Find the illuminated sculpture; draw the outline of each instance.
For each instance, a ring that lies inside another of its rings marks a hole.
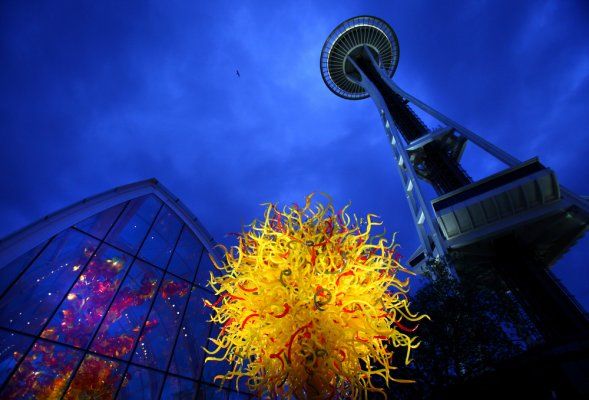
[[[365,221],[352,218],[342,210],[336,213],[330,202],[327,206],[318,203],[312,207],[310,194],[303,209],[297,206],[285,207],[281,212],[272,204],[267,205],[263,221],[252,223],[250,231],[239,234],[239,245],[225,251],[225,264],[217,267],[224,275],[211,278],[210,283],[218,296],[216,303],[204,302],[214,310],[213,321],[223,325],[217,338],[211,339],[215,346],[206,361],[227,361],[233,366],[226,374],[215,377],[222,380],[246,378],[249,389],[259,395],[302,398],[356,398],[362,393],[379,392],[386,396],[383,388],[374,386],[373,378],[378,375],[387,381],[412,382],[393,377],[393,349],[403,349],[406,364],[410,363],[410,351],[420,344],[412,334],[417,328],[415,322],[425,317],[410,312],[407,295],[409,279],[399,279],[398,272],[411,273],[399,265],[395,251],[397,245],[371,233],[375,225],[381,225],[369,214]]]

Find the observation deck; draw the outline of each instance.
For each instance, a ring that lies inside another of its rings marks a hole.
[[[329,35],[323,46],[320,59],[320,65],[322,77],[328,88],[339,97],[352,100],[366,99],[369,95],[363,87],[350,78],[355,73],[353,65],[349,62],[348,57],[353,57],[362,51],[364,44],[368,47],[379,64],[388,76],[392,77],[396,70],[399,60],[399,43],[395,33],[388,23],[378,18],[370,16],[359,16],[347,20],[338,25]]]

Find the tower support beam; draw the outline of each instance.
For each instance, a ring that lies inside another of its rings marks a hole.
[[[424,111],[445,124],[451,127],[464,136],[470,141],[489,153],[507,165],[513,167],[521,163],[521,161],[468,129],[439,112],[403,90],[390,79],[386,79],[385,81],[392,90],[399,95],[410,101]]]
[[[386,102],[380,91],[366,75],[364,71],[354,60],[350,58],[350,62],[356,67],[362,78],[357,83],[362,85],[370,95],[380,112],[387,133],[391,140],[393,151],[398,163],[401,176],[410,207],[413,220],[419,235],[421,243],[427,257],[439,256],[440,257],[446,257],[446,246],[438,225],[432,218],[431,206],[425,202],[417,175],[411,165],[411,159],[403,143],[404,139],[398,130],[391,128],[391,122],[394,121]]]
[[[453,128],[468,140],[510,167],[514,167],[523,163],[515,157],[501,149],[485,139],[458,123],[443,114],[402,89],[391,79],[383,79],[383,81],[396,93],[409,101],[430,115],[448,126]],[[569,189],[561,185],[560,189],[564,197],[565,197],[583,211],[589,218],[589,196],[580,196],[576,194]],[[379,72],[382,77],[382,71]]]

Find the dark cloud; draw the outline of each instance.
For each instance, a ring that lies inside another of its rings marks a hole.
[[[319,50],[328,34],[340,21],[358,14],[375,14],[390,22],[400,39],[401,59],[395,81],[421,99],[524,160],[536,155],[558,172],[560,181],[582,194],[589,194],[589,144],[586,129],[589,124],[589,57],[587,8],[576,2],[497,1],[325,2],[236,2],[103,2],[95,3],[55,2],[2,2],[0,8],[0,158],[2,196],[0,200],[0,236],[8,233],[58,208],[117,185],[155,176],[180,197],[219,241],[230,242],[224,235],[259,216],[265,201],[301,202],[310,191],[327,191],[340,206],[352,200],[352,210],[358,214],[375,213],[381,215],[389,231],[398,231],[404,254],[409,255],[418,243],[397,172],[372,101],[351,102],[339,99],[323,86],[318,67]],[[482,177],[500,167],[471,147],[465,155],[465,165],[473,176]],[[586,282],[588,272],[577,267],[561,272],[565,280],[582,273]],[[589,303],[589,294],[580,289],[583,300]]]

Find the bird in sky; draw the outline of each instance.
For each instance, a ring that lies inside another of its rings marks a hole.
[[[236,70],[236,73],[238,77],[240,77],[240,73],[239,70]]]

